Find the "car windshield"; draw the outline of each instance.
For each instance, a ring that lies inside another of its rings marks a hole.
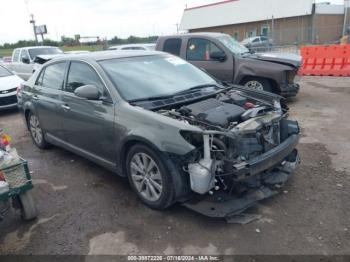
[[[101,61],[100,64],[109,76],[123,97],[128,101],[139,100],[157,97],[170,96],[190,89],[194,87],[210,85],[217,85],[216,81],[208,75],[196,67],[177,57],[165,55],[158,55],[156,56],[146,56],[121,59],[113,59]]]
[[[46,48],[42,47],[44,48],[36,48],[30,49],[28,50],[31,58],[33,59],[39,55],[50,55],[61,54],[63,53],[61,49],[57,48]]]
[[[1,66],[0,67],[0,77],[5,77],[13,75],[12,74],[12,73],[5,68]]]
[[[249,53],[249,50],[245,47],[239,43],[233,38],[232,38],[228,35],[223,35],[216,38],[224,45],[234,54],[240,54]]]

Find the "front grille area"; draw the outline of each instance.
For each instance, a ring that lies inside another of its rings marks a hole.
[[[16,104],[17,103],[17,99],[16,95],[11,95],[13,96],[4,97],[0,97],[0,106],[5,106],[13,104]]]
[[[0,91],[0,94],[6,94],[14,92],[18,89],[16,88],[14,88],[12,89]]]

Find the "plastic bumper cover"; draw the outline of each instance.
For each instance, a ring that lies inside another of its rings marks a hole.
[[[285,84],[281,86],[281,96],[286,97],[293,97],[297,95],[300,89],[300,85],[295,83],[291,84]]]

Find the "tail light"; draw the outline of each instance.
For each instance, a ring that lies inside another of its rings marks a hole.
[[[23,86],[21,83],[17,88],[16,91],[17,96],[21,91]]]
[[[254,104],[250,102],[246,102],[244,105],[244,108],[247,110],[254,108],[255,108],[255,104]]]
[[[3,172],[1,170],[0,172],[0,181],[5,181],[5,177]]]

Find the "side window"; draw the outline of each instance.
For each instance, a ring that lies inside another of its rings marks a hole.
[[[18,62],[19,61],[20,49],[18,49],[14,51],[13,60],[12,62]]]
[[[41,71],[35,83],[35,85],[39,86],[43,86],[43,78],[45,70],[45,69]]]
[[[25,59],[29,60],[29,58],[28,51],[24,49],[23,49],[20,56],[20,62],[24,61],[22,60]]]
[[[254,43],[258,43],[260,40],[260,38],[259,37],[255,38],[252,42]]]
[[[180,56],[180,53],[182,41],[180,38],[171,38],[173,39],[168,39],[165,41],[163,51],[178,56]]]
[[[68,92],[74,92],[76,88],[77,88],[84,85],[93,85],[97,87],[102,92],[100,93],[106,95],[106,91],[104,86],[96,72],[92,67],[87,64],[79,62],[72,62],[69,69],[68,77],[66,86],[65,90]]]
[[[62,63],[58,63],[51,65],[47,66],[43,75],[42,82],[42,86],[48,88],[57,89],[62,89],[63,85],[65,72],[66,64],[65,62],[60,62]]]
[[[186,57],[187,55],[187,60],[192,61],[210,61],[210,55],[212,52],[216,52],[221,51],[214,43],[208,40],[199,38],[193,38],[189,40],[187,48],[187,52]]]
[[[261,37],[261,41],[265,42],[269,40],[268,39],[267,37]]]

